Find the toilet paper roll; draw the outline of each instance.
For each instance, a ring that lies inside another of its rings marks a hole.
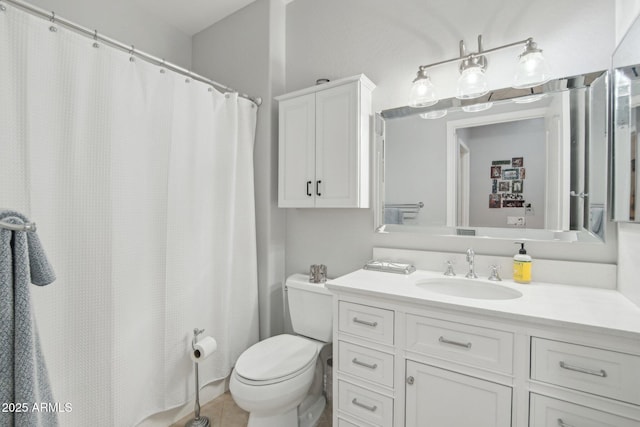
[[[208,357],[217,350],[217,343],[215,339],[209,336],[206,336],[198,341],[195,345],[191,353],[191,358],[195,363],[199,363]]]

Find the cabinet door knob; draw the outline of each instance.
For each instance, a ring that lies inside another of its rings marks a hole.
[[[412,385],[413,385],[415,380],[413,376],[408,376],[406,380],[407,384]]]
[[[311,191],[310,190],[310,186],[312,183],[312,181],[307,181],[306,186],[306,192],[307,196],[311,197],[312,195]]]

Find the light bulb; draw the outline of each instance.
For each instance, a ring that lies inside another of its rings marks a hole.
[[[459,99],[471,99],[480,97],[488,93],[488,85],[484,71],[480,66],[472,66],[462,70],[458,80],[456,97]]]
[[[409,96],[409,106],[415,108],[419,108],[431,106],[437,103],[438,99],[435,90],[434,86],[425,70],[420,69],[417,74],[417,76],[412,85]]]

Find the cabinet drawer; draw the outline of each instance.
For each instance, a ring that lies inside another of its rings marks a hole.
[[[393,334],[394,326],[394,311],[341,301],[339,303],[339,330],[348,333],[374,341],[386,344],[393,344],[394,340]]]
[[[381,384],[388,387],[393,387],[394,369],[394,356],[390,354],[365,347],[352,344],[347,342],[339,341],[338,345],[339,363],[338,368],[343,372],[358,376],[364,379]]]
[[[351,422],[345,420],[341,418],[338,418],[338,427],[369,427],[369,424],[362,424],[364,423],[355,424]]]
[[[535,394],[531,394],[530,399],[530,427],[570,427],[574,426],[587,427],[640,427],[640,422],[608,413],[596,410],[583,406]]]
[[[590,347],[537,338],[532,338],[531,378],[536,380],[640,405],[640,357],[633,355]]]
[[[338,389],[339,391],[339,410],[364,420],[377,426],[391,427],[393,424],[393,399],[344,381],[339,381]]]
[[[412,315],[407,315],[406,340],[408,350],[457,362],[506,373],[513,373],[513,334],[502,331]]]

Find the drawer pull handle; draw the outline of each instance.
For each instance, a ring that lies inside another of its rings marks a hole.
[[[439,337],[439,342],[441,343],[453,345],[467,348],[468,349],[472,347],[472,343],[470,342],[464,343],[456,341],[449,340],[447,339],[442,336]]]
[[[378,366],[377,364],[373,364],[373,365],[357,360],[357,358],[354,358],[352,361],[353,364],[359,365],[370,369],[375,370]]]
[[[605,370],[594,370],[568,364],[562,361],[559,362],[560,367],[564,369],[578,372],[596,376],[603,377],[603,378],[607,377],[607,374]]]
[[[377,410],[377,406],[376,405],[372,406],[367,405],[360,402],[358,402],[357,398],[354,398],[352,401],[353,404],[360,407],[372,412],[374,412]]]
[[[371,322],[363,320],[361,320],[356,317],[354,317],[353,320],[354,323],[357,323],[372,327],[377,327],[378,323],[376,322]]]
[[[563,421],[562,419],[558,418],[557,422],[559,427],[573,427],[573,426],[564,422]]]

